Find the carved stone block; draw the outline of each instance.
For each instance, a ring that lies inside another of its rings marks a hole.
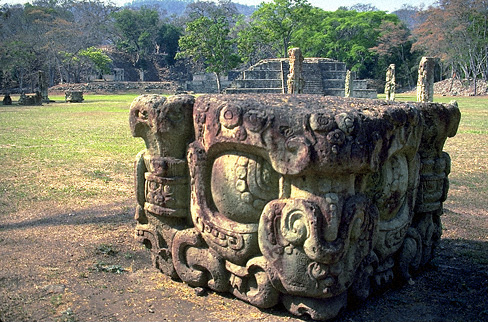
[[[84,101],[83,92],[84,91],[66,91],[65,94],[65,101],[70,103],[75,102],[80,103]]]
[[[460,112],[455,102],[448,105],[433,103],[402,103],[309,95],[205,95],[197,98],[187,95],[166,98],[156,95],[144,95],[135,99],[130,109],[130,125],[134,136],[143,138],[147,148],[139,154],[135,163],[137,239],[151,249],[154,265],[163,272],[192,286],[205,287],[221,292],[229,292],[241,299],[262,308],[269,308],[281,302],[292,313],[298,315],[308,314],[314,319],[324,320],[335,317],[347,304],[362,301],[375,289],[385,287],[392,279],[407,280],[430,260],[441,234],[440,217],[448,186],[449,158],[442,150],[446,138],[455,135],[460,119]]]

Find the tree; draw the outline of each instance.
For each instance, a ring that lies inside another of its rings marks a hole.
[[[158,34],[158,30],[160,22],[157,11],[143,7],[139,10],[125,9],[113,13],[115,29],[118,35],[117,47],[130,55],[133,66],[139,69],[142,76],[147,67],[147,59],[150,54],[156,52],[156,39]]]
[[[307,0],[274,0],[268,3],[263,2],[253,14],[248,28],[240,32],[239,36],[244,38],[240,45],[241,50],[245,54],[252,52],[258,43],[265,43],[269,45],[274,52],[274,56],[287,57],[288,52],[294,33],[305,25],[309,18],[312,7]],[[253,38],[256,40],[254,46],[249,40]]]
[[[457,73],[466,78],[473,78],[476,95],[476,79],[481,76],[485,81],[488,77],[488,0],[440,0],[438,7],[430,7],[422,13],[425,21],[414,30],[416,40],[412,48],[423,50],[429,55],[439,57],[444,65],[450,66],[452,74]]]
[[[90,47],[79,52],[79,56],[84,57],[91,61],[95,67],[95,68],[100,76],[104,74],[110,73],[110,65],[112,62],[111,58],[107,55],[100,49],[94,47]]]
[[[181,37],[179,41],[180,51],[176,57],[179,58],[189,58],[195,61],[202,61],[206,71],[214,73],[216,77],[218,92],[221,93],[220,75],[236,67],[240,62],[240,58],[235,52],[235,40],[230,38],[230,24],[227,18],[222,16],[211,19],[205,16],[201,17],[189,22],[185,30],[185,35]]]
[[[410,32],[402,22],[383,21],[377,30],[379,31],[379,37],[377,41],[377,46],[371,48],[371,51],[378,54],[382,61],[379,63],[383,67],[381,70],[385,70],[388,65],[393,63],[397,66],[397,70],[401,72],[398,75],[397,80],[400,86],[405,85],[411,88],[414,84],[414,78],[412,74],[411,66],[416,65],[417,57],[414,52],[411,51],[412,43],[410,39]]]
[[[334,12],[328,12],[318,8],[313,8],[312,13],[304,27],[296,32],[292,41],[293,45],[301,48],[304,56],[315,57],[323,57],[335,59],[346,63],[347,67],[351,70],[357,72],[361,78],[374,78],[377,69],[378,57],[371,49],[377,45],[380,34],[379,27],[385,21],[390,21],[395,23],[399,23],[398,17],[381,11],[374,11],[360,12],[348,10],[338,10]]]
[[[156,38],[157,49],[157,53],[166,53],[166,62],[171,65],[173,65],[175,61],[175,57],[177,53],[178,49],[178,43],[180,36],[181,38],[182,33],[181,29],[173,25],[169,24],[163,23],[159,29]]]

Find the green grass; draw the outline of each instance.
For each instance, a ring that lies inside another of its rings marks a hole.
[[[64,103],[64,96],[50,96],[57,102],[37,107],[14,106],[0,106],[0,213],[9,213],[27,205],[36,205],[40,202],[55,202],[59,204],[85,206],[101,201],[118,200],[131,197],[133,180],[133,161],[137,153],[144,148],[143,139],[131,137],[128,121],[129,107],[136,94],[126,95],[85,95],[84,103]],[[452,165],[450,195],[446,204],[451,208],[466,208],[483,211],[488,208],[488,97],[435,97],[436,102],[447,102],[456,99],[463,115],[458,133],[455,137],[447,140],[445,150],[451,155]],[[397,95],[397,101],[415,101],[416,97]]]
[[[108,196],[121,196],[132,183],[132,163],[135,156],[144,146],[142,139],[136,139],[131,136],[128,121],[129,108],[132,101],[137,95],[86,95],[84,103],[64,103],[64,97],[49,97],[57,102],[34,107],[12,105],[0,107],[0,199],[0,209],[4,212],[16,211],[20,205],[32,202],[55,200],[61,202],[85,203],[93,198]]]

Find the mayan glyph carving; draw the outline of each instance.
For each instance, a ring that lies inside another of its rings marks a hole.
[[[288,93],[293,94],[299,94],[303,93],[305,82],[303,75],[303,64],[304,58],[300,48],[291,48],[288,52],[290,68],[287,80]]]
[[[417,93],[417,102],[432,102],[434,95],[434,76],[435,62],[435,58],[431,57],[422,57],[421,61],[420,61],[418,70]]]
[[[394,278],[406,280],[430,260],[441,233],[439,218],[446,195],[449,158],[442,150],[446,138],[455,135],[460,118],[458,104],[403,103],[306,95],[206,95],[196,98],[186,95],[168,97],[147,95],[137,98],[131,106],[130,123],[133,135],[144,139],[147,148],[138,155],[135,165],[137,205],[136,216],[136,238],[150,248],[155,266],[165,273],[193,286],[206,287],[221,292],[227,292],[258,307],[269,308],[281,302],[294,315],[310,315],[313,319],[324,320],[335,317],[348,304],[364,300],[374,289],[381,288]]]

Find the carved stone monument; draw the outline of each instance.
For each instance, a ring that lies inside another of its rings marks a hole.
[[[394,101],[395,99],[396,82],[395,77],[395,64],[390,64],[387,70],[386,74],[385,93],[387,102],[388,101]]]
[[[19,105],[30,106],[37,106],[42,105],[42,97],[40,93],[40,92],[37,91],[35,94],[24,94],[26,93],[22,92],[19,98],[18,103]]]
[[[450,159],[442,150],[446,138],[455,135],[461,117],[456,102],[447,105],[432,103],[400,103],[313,95],[267,94],[263,95],[205,95],[197,98],[187,95],[168,97],[145,95],[135,99],[130,108],[130,125],[133,135],[144,139],[147,148],[136,157],[135,168],[137,205],[136,214],[136,238],[151,250],[153,265],[170,276],[196,287],[206,287],[219,292],[227,292],[258,307],[269,308],[281,302],[291,313],[298,315],[308,314],[314,319],[323,320],[333,318],[349,303],[360,303],[374,290],[385,286],[393,279],[405,281],[432,259],[433,251],[441,235],[440,214],[447,194]]]
[[[346,73],[345,84],[345,93],[344,97],[349,97],[353,96],[351,95],[353,90],[353,83],[354,83],[351,78],[351,71],[349,70],[348,69]]]
[[[3,105],[12,105],[12,99],[9,93],[5,94],[5,95],[2,102],[3,102]]]
[[[304,86],[305,84],[303,76],[303,62],[304,58],[301,52],[300,48],[292,48],[288,50],[290,69],[288,76],[287,85],[288,89],[288,93],[293,94],[299,94],[303,93]]]
[[[72,103],[77,102],[75,103],[80,103],[84,101],[83,92],[84,91],[66,91],[65,94],[65,101],[68,102]]]
[[[419,66],[418,72],[417,93],[417,102],[433,102],[434,92],[434,78],[435,58],[431,57],[422,57]]]
[[[48,96],[48,83],[44,71],[38,71],[39,93],[40,92],[42,98],[42,102],[45,103],[49,103],[50,101],[49,97]]]

